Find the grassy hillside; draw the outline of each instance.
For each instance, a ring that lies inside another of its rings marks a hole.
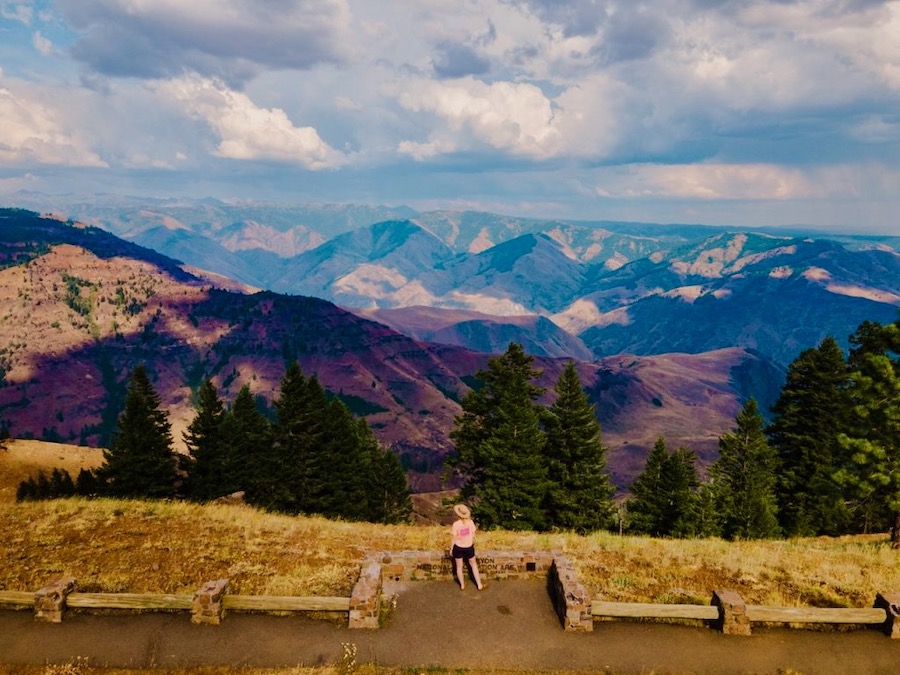
[[[92,449],[14,440],[0,455],[0,559],[9,562],[0,567],[0,590],[32,590],[59,576],[72,575],[83,591],[192,593],[206,580],[228,577],[234,592],[246,594],[301,595],[349,595],[357,575],[359,563],[367,553],[382,550],[443,550],[447,544],[447,528],[439,525],[381,525],[332,521],[315,517],[293,517],[260,512],[248,506],[162,502],[75,499],[15,504],[14,497],[16,484],[39,468],[61,466],[71,469],[100,462],[100,452]],[[708,603],[713,588],[734,588],[751,604],[869,607],[877,591],[900,591],[900,564],[885,535],[750,542],[727,542],[719,540],[657,540],[602,532],[587,536],[564,533],[519,533],[492,531],[479,534],[479,549],[562,551],[574,560],[582,580],[595,597],[624,601]],[[432,514],[439,510],[432,499]]]
[[[54,467],[67,470],[74,480],[81,468],[95,468],[103,462],[102,450],[95,448],[61,444],[32,440],[11,440],[6,445],[6,450],[0,450],[0,504],[6,504],[15,501],[16,491],[20,482],[31,476],[36,476],[42,469],[48,476]]]

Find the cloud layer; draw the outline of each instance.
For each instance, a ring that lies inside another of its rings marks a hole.
[[[652,0],[642,3],[605,0],[471,0],[463,5],[426,0],[214,0],[44,0],[0,2],[0,187],[28,182],[50,191],[102,191],[93,181],[129,186],[138,172],[147,190],[309,200],[404,202],[414,206],[467,206],[535,215],[746,224],[804,223],[898,232],[900,199],[900,2],[865,0]]]

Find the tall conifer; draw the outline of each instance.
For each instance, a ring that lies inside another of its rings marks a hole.
[[[227,452],[223,435],[223,425],[226,415],[225,405],[220,398],[211,380],[207,379],[200,387],[197,397],[196,414],[184,433],[183,438],[190,456],[185,492],[191,499],[202,501],[213,499],[228,493],[230,486],[226,486],[226,474]]]
[[[777,457],[774,450],[768,443],[763,430],[764,423],[755,399],[749,399],[738,414],[734,430],[721,436],[719,440],[720,456],[710,469],[710,475],[713,480],[723,521],[723,534],[730,538],[751,539],[770,538],[778,535],[776,488]]]
[[[602,445],[600,424],[583,388],[574,364],[569,362],[557,381],[555,389],[557,396],[546,417],[546,442],[544,454],[547,465],[549,486],[545,502],[548,526],[584,532],[611,527],[613,519],[613,489],[606,467],[606,448]]]
[[[245,384],[239,391],[223,421],[222,428],[223,447],[225,451],[224,472],[221,488],[223,495],[244,490],[247,503],[272,509],[283,499],[284,479],[273,451],[271,422],[258,410],[253,394]]]
[[[456,419],[456,425],[451,435],[456,445],[457,456],[450,462],[465,481],[462,490],[463,498],[470,502],[482,526],[519,530],[545,528],[542,505],[547,486],[546,469],[542,456],[545,438],[539,424],[540,408],[535,402],[543,391],[531,382],[541,373],[532,367],[533,361],[516,342],[510,344],[505,354],[489,361],[488,369],[476,375],[484,386],[468,393],[462,401],[463,414]]]
[[[125,497],[170,497],[174,495],[176,476],[176,461],[172,448],[171,426],[166,413],[161,408],[160,397],[153,388],[143,365],[138,365],[131,375],[124,410],[118,418],[116,429],[109,448],[104,451],[104,462],[98,472],[109,495]]]
[[[664,437],[659,437],[648,455],[644,470],[637,476],[630,489],[631,497],[628,503],[629,530],[636,533],[658,536],[672,536],[683,537],[696,535],[699,524],[699,506],[697,492],[699,482],[695,466],[695,454],[686,448],[679,448],[673,452],[669,452]]]
[[[850,460],[838,478],[850,491],[865,529],[879,529],[886,526],[891,528],[891,539],[895,546],[900,546],[900,324],[896,323],[885,326],[866,322],[851,339],[852,349],[850,361],[852,369],[850,379],[851,419],[846,431],[838,440],[850,455]]]
[[[849,372],[842,350],[833,338],[827,337],[815,348],[802,352],[789,367],[785,383],[773,408],[774,418],[766,432],[779,457],[780,463],[777,486],[780,522],[785,534],[791,536],[837,535],[846,531],[848,517],[841,489],[834,476],[844,464],[844,451],[838,441],[838,434],[846,428],[850,405],[848,397]]]

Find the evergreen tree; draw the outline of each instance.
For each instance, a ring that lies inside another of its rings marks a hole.
[[[389,524],[407,522],[412,512],[411,493],[406,475],[396,455],[391,451],[381,446],[364,420],[357,420],[357,426],[361,447],[366,458],[365,475],[369,478],[366,484],[367,498],[367,511],[365,519],[372,522]]]
[[[544,452],[549,486],[545,500],[546,526],[573,530],[583,533],[612,526],[614,506],[612,500],[614,491],[606,467],[606,448],[602,445],[600,425],[585,392],[573,363],[569,362],[557,381],[555,389],[557,396],[546,417],[546,443]]]
[[[666,469],[669,459],[669,454],[664,437],[659,437],[648,455],[644,469],[635,479],[630,488],[630,498],[628,505],[629,530],[635,533],[662,536],[668,534],[666,526],[666,511],[669,499],[665,491]]]
[[[471,504],[482,527],[499,527],[512,530],[541,529],[545,526],[542,505],[547,484],[546,471],[542,455],[545,439],[539,423],[540,407],[535,402],[543,391],[531,382],[541,373],[532,368],[533,359],[517,343],[510,343],[506,353],[489,361],[487,369],[476,374],[483,386],[468,393],[462,400],[463,415],[457,417],[451,436],[456,446],[457,454],[449,463],[463,477],[462,498]]]
[[[75,496],[75,485],[69,473],[65,469],[54,468],[51,473],[49,498],[60,498]]]
[[[275,466],[281,478],[278,491],[273,493],[273,509],[289,513],[321,513],[322,509],[317,502],[321,488],[315,483],[314,452],[325,439],[324,430],[324,413],[327,403],[324,391],[314,383],[308,383],[297,362],[293,361],[288,367],[281,381],[279,396],[274,402],[276,421],[273,428]]]
[[[716,491],[713,485],[708,482],[704,482],[699,485],[696,495],[696,509],[697,517],[694,534],[698,537],[720,537],[722,533],[722,520],[718,510]]]
[[[852,371],[850,378],[851,419],[846,432],[839,437],[840,443],[850,455],[851,462],[838,474],[839,481],[848,488],[863,519],[862,525],[865,530],[890,526],[891,539],[895,546],[900,546],[900,326],[896,323],[884,327],[867,321],[850,340],[854,346],[850,360]]]
[[[841,489],[834,476],[844,464],[844,453],[837,436],[847,425],[849,371],[842,351],[834,338],[828,337],[816,348],[803,351],[789,367],[785,383],[773,408],[774,418],[767,431],[772,446],[778,454],[780,465],[777,487],[780,523],[785,534],[791,536],[837,535],[845,532],[848,526],[848,516]]]
[[[738,416],[736,428],[719,439],[720,456],[710,469],[710,475],[713,480],[723,521],[723,535],[729,538],[756,539],[778,536],[777,505],[775,488],[777,460],[774,449],[767,442],[763,429],[763,420],[755,400],[751,399],[746,402]]]
[[[259,410],[248,386],[244,385],[239,391],[230,409],[223,420],[221,432],[225,454],[222,480],[220,486],[223,495],[244,490],[246,502],[266,508],[275,508],[275,501],[285,481],[274,455],[271,424]]]
[[[644,470],[633,482],[628,510],[630,518],[630,530],[637,533],[659,536],[689,537],[697,534],[700,518],[697,492],[699,485],[695,455],[691,450],[681,447],[670,453],[664,438],[660,437],[649,454]]]
[[[684,538],[698,535],[699,520],[700,520],[698,495],[699,479],[696,468],[696,456],[694,452],[684,447],[679,447],[668,456],[663,479],[663,489],[668,498],[668,505],[664,521],[664,526],[670,536]]]
[[[348,407],[337,398],[328,400],[323,411],[325,426],[325,432],[314,451],[312,458],[315,509],[310,510],[326,516],[356,520],[365,520],[369,518],[369,508],[367,486],[369,479],[369,459],[364,450],[364,443],[359,422],[354,419]]]
[[[116,429],[109,448],[104,451],[104,463],[98,472],[109,495],[124,497],[170,497],[174,495],[176,476],[176,462],[172,449],[171,427],[166,414],[160,407],[160,398],[153,388],[143,365],[138,365],[132,373],[125,402],[125,409],[118,418]]]
[[[16,502],[30,501],[38,500],[38,491],[37,484],[33,477],[29,476],[26,480],[21,481],[17,489],[16,496]]]
[[[75,486],[76,494],[86,497],[95,497],[99,494],[100,488],[95,472],[89,469],[81,468],[75,482]]]
[[[190,456],[190,460],[185,490],[189,497],[198,501],[205,501],[230,493],[225,481],[226,475],[227,452],[223,435],[223,425],[226,415],[225,405],[221,400],[211,380],[207,379],[201,386],[198,392],[196,414],[184,433],[183,438]]]

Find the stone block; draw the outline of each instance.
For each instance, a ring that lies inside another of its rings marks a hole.
[[[887,636],[893,639],[900,639],[900,593],[878,593],[875,600],[874,607],[881,608],[886,611],[886,620],[883,626],[883,630]]]
[[[75,589],[76,581],[74,577],[66,577],[55,581],[35,592],[34,617],[37,621],[53,623],[61,623],[66,609],[66,600],[69,594]]]
[[[744,601],[736,591],[725,589],[714,591],[711,603],[719,609],[718,627],[722,634],[751,636],[751,626]]]
[[[566,557],[560,556],[551,563],[548,573],[548,590],[555,609],[565,631],[572,632],[593,632],[593,619],[591,611],[591,598],[586,588],[578,581],[577,576],[571,563]]]
[[[201,588],[195,593],[192,604],[191,622],[197,624],[220,625],[225,615],[223,599],[229,588],[229,579],[219,579],[213,581],[205,582]]]
[[[379,628],[380,608],[383,585],[382,566],[377,557],[368,558],[362,566],[359,578],[351,594],[350,602],[351,608],[348,619],[348,627],[355,629],[375,629]]]

